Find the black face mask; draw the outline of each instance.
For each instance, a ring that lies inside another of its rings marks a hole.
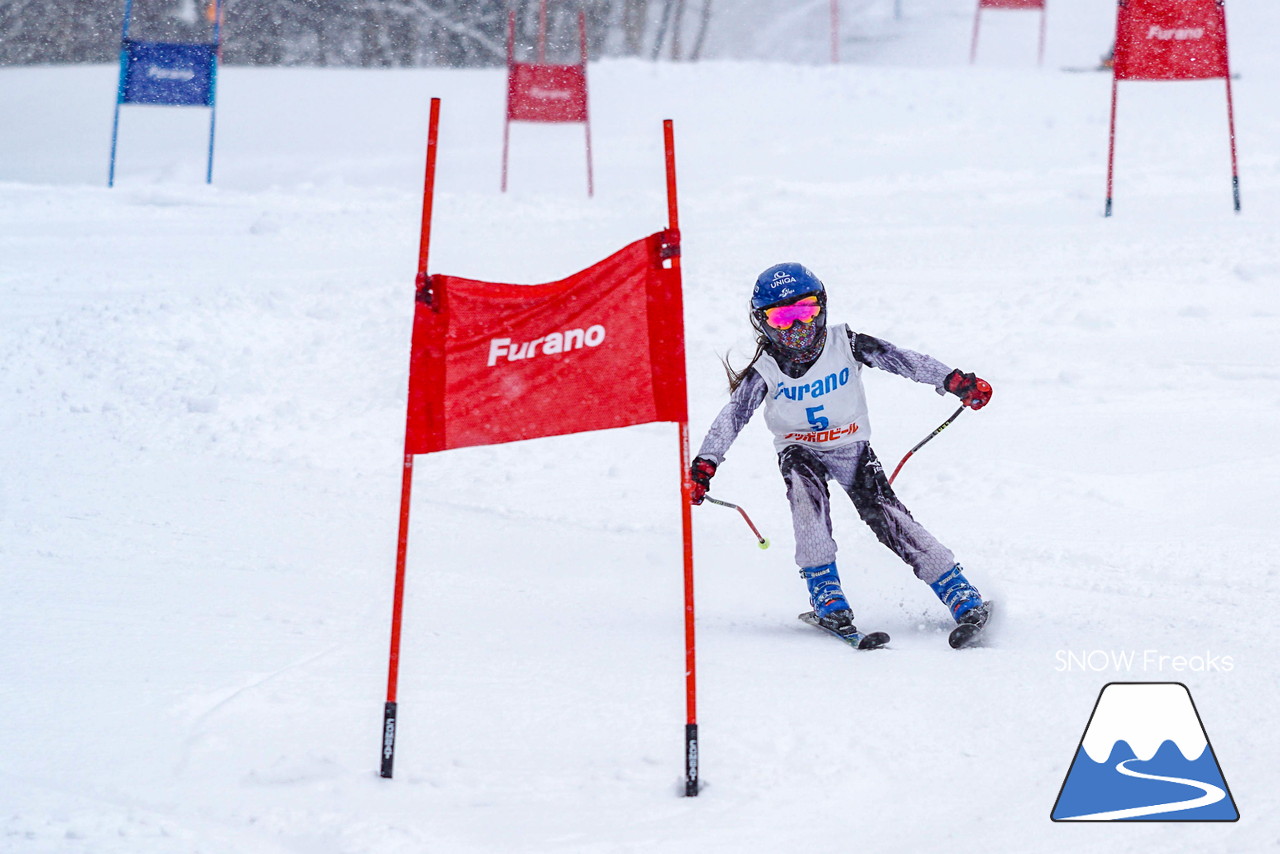
[[[802,364],[810,363],[821,354],[826,341],[826,307],[825,294],[819,294],[820,313],[810,322],[796,321],[788,329],[777,329],[767,324],[764,309],[751,312],[753,325],[767,341],[767,350],[780,362],[784,361]]]

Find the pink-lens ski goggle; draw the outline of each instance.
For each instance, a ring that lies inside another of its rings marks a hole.
[[[791,328],[796,321],[811,323],[820,313],[822,309],[816,296],[805,298],[793,304],[763,309],[766,322],[775,329],[784,330]]]

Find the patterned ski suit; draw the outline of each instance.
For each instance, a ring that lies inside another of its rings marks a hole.
[[[950,368],[930,356],[901,348],[881,339],[855,332],[843,324],[830,327],[822,354],[793,378],[768,352],[762,354],[709,428],[698,454],[720,464],[739,433],[763,401],[767,424],[773,433],[793,518],[796,563],[803,569],[835,562],[837,547],[832,535],[828,481],[834,480],[850,497],[858,513],[880,541],[914,569],[916,576],[930,585],[957,563],[952,553],[917,522],[896,497],[881,466],[869,444],[870,428],[861,376],[862,366],[870,366],[934,386],[940,395]]]

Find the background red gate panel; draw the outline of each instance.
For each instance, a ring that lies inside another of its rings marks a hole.
[[[1118,13],[1114,71],[1116,79],[1163,80],[1226,78],[1229,73],[1224,7],[1219,0],[1122,0]]]

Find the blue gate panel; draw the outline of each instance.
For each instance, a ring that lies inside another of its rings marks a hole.
[[[217,52],[217,44],[148,42],[125,39],[122,43],[122,71],[118,101],[123,104],[136,104],[214,106]]]

